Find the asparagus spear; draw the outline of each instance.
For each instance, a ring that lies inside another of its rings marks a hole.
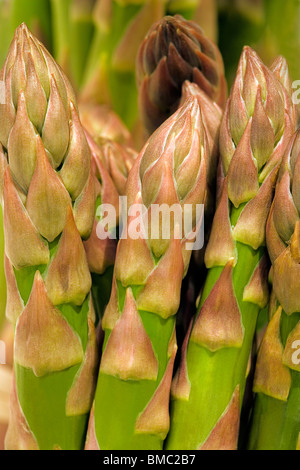
[[[188,268],[191,252],[187,250],[186,238],[177,231],[174,221],[170,222],[171,236],[167,238],[159,231],[158,239],[146,231],[147,236],[134,237],[130,233],[130,227],[140,226],[140,215],[129,210],[136,204],[143,204],[147,209],[145,217],[154,223],[153,206],[165,204],[168,208],[177,203],[181,205],[184,213],[187,204],[196,212],[196,204],[203,204],[206,191],[206,176],[207,142],[197,98],[191,98],[150,137],[131,169],[127,183],[128,213],[127,228],[118,244],[111,297],[105,312],[102,325],[105,331],[105,337],[96,393],[90,420],[86,449],[162,449],[163,440],[169,429],[169,397],[173,366],[177,348],[175,333],[175,317],[179,306],[182,280]],[[195,213],[192,223],[196,223]]]
[[[137,80],[139,92],[139,106],[141,119],[149,135],[176,110],[180,101],[183,82],[187,80],[194,82],[214,101],[223,109],[227,95],[227,86],[224,74],[223,61],[217,45],[209,39],[195,22],[186,20],[178,14],[174,16],[166,16],[153,24],[139,48],[137,59]]]
[[[165,445],[165,449],[237,449],[240,410],[244,393],[247,369],[258,313],[268,303],[267,269],[265,242],[265,228],[282,154],[295,127],[294,114],[290,115],[290,110],[282,84],[262,62],[251,48],[245,47],[241,56],[235,81],[228,100],[220,132],[220,150],[224,175],[221,194],[213,222],[212,230],[205,256],[208,272],[196,317],[192,323],[182,350],[181,362],[172,385],[171,420],[170,432]]]
[[[274,200],[267,224],[267,244],[272,264],[271,276],[274,295],[276,299],[277,308],[271,318],[260,347],[255,370],[254,387],[256,394],[249,444],[251,450],[259,449],[272,450],[294,450],[299,449],[300,422],[299,392],[300,376],[299,358],[300,354],[300,324],[299,283],[298,273],[299,269],[299,210],[299,194],[300,182],[298,170],[300,162],[300,131],[298,130],[292,138],[283,160],[280,171]]]
[[[95,315],[91,297],[91,278],[83,242],[91,233],[95,215],[95,176],[92,169],[90,150],[78,116],[73,90],[65,76],[42,44],[31,33],[23,23],[17,29],[1,74],[6,89],[5,104],[0,106],[0,155],[3,180],[3,199],[5,246],[5,265],[8,297],[6,315],[15,327],[14,362],[14,385],[12,393],[9,428],[6,437],[6,449],[82,449],[86,427],[95,385],[98,360],[94,325]]]

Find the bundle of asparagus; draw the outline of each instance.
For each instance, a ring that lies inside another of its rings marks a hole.
[[[299,449],[299,347],[300,343],[298,287],[299,243],[299,189],[300,135],[287,62],[280,56],[268,68],[252,48],[244,46],[229,97],[222,56],[216,45],[191,18],[198,9],[198,2],[116,0],[81,3],[51,1],[56,25],[72,3],[80,32],[90,34],[96,23],[96,35],[88,69],[82,70],[88,45],[84,42],[80,58],[68,57],[66,40],[76,31],[69,25],[62,43],[62,30],[55,29],[57,53],[66,71],[58,65],[44,45],[22,24],[16,30],[0,75],[5,93],[0,105],[0,188],[5,244],[4,268],[7,287],[6,317],[13,326],[13,373],[7,372],[11,385],[9,424],[5,439],[5,449],[44,450],[65,449],[84,450],[238,449],[241,435],[250,449]],[[193,264],[193,282],[200,293],[196,312],[187,329],[179,319],[188,299],[184,281],[188,278],[193,256],[201,251],[205,262]],[[251,388],[253,371],[255,400],[250,425],[241,419],[246,390]],[[137,118],[139,96],[139,119],[146,139],[138,150],[127,125]],[[256,360],[256,332],[258,315],[268,312],[269,316]],[[75,71],[76,94],[66,75],[76,63],[81,65]],[[1,397],[7,399],[7,387],[0,386]],[[115,217],[112,222],[105,213],[111,209]],[[85,86],[79,91],[78,84],[86,76]],[[2,422],[8,413],[0,407]],[[79,24],[84,15],[87,25]],[[136,74],[137,87],[132,86]]]

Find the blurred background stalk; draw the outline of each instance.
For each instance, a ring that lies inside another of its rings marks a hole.
[[[74,87],[77,91],[80,89],[92,40],[94,32],[93,13],[93,8],[96,0],[50,0],[51,2],[53,45],[53,54],[55,58],[69,77]]]

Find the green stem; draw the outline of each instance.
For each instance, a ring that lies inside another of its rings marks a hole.
[[[261,393],[256,394],[248,446],[250,450],[295,450],[297,443],[300,430],[300,376],[299,372],[291,370],[292,383],[289,395],[286,402]],[[300,314],[299,312],[289,316],[283,312],[281,318],[281,338],[284,346],[288,335],[300,320]]]
[[[94,29],[92,18],[92,8],[95,0],[87,0],[83,2],[79,0],[51,0],[51,4],[53,19],[52,23],[54,46],[54,55],[57,60],[69,77],[73,85],[77,91],[80,89],[86,65],[86,62],[92,40]]]
[[[213,352],[190,341],[187,351],[187,365],[189,380],[192,385],[188,401],[174,399],[171,403],[171,429],[166,441],[165,449],[198,449],[208,436],[227,406],[238,383],[240,387],[240,403],[242,403],[246,381],[246,373],[256,326],[257,317],[260,309],[257,305],[242,301],[243,292],[264,251],[263,249],[256,251],[247,246],[237,243],[238,261],[233,272],[233,286],[241,313],[244,330],[244,339],[242,348],[226,348]],[[198,313],[219,277],[223,268],[216,267],[211,269],[208,274],[199,306]]]
[[[152,341],[154,351],[158,360],[159,366],[158,376],[156,381],[127,381],[105,374],[100,371],[98,381],[95,397],[95,427],[97,439],[102,450],[161,450],[163,445],[163,440],[157,435],[141,434],[135,434],[135,425],[137,418],[146,407],[157,388],[165,372],[168,361],[168,346],[175,324],[175,318],[171,317],[166,320],[161,319],[157,314],[147,312],[139,311],[147,333]],[[106,331],[103,349],[104,349],[108,340],[110,332]]]
[[[91,46],[83,81],[82,94],[82,100],[86,99],[102,103],[108,103],[130,129],[135,124],[138,117],[138,110],[137,91],[135,75],[135,65],[129,67],[127,70],[121,70],[113,64],[114,52],[123,39],[128,27],[144,6],[142,1],[140,4],[128,4],[124,5],[115,0],[111,0],[111,14],[105,20],[101,17],[95,20],[95,33]],[[131,61],[135,64],[134,56]],[[128,45],[132,49],[132,43]],[[146,26],[145,35],[148,28]]]

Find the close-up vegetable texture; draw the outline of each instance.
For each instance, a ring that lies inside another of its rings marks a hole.
[[[158,451],[163,452],[209,450],[300,450],[300,38],[300,0],[48,0],[0,0],[0,450]]]

